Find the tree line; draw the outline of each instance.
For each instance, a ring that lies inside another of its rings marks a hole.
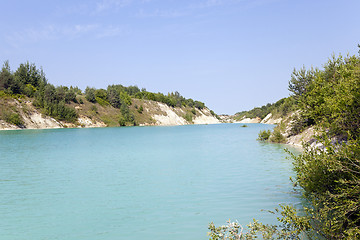
[[[273,116],[282,117],[295,110],[296,106],[294,104],[294,99],[291,95],[290,97],[283,98],[274,103],[267,103],[267,104],[260,107],[256,107],[250,110],[246,111],[237,112],[234,117],[235,120],[240,120],[243,118],[258,118],[263,119],[270,113],[274,114],[273,115]]]
[[[161,93],[157,93],[149,92],[144,88],[140,90],[137,86],[131,86],[127,87],[120,85],[109,85],[106,90],[104,89],[98,89],[87,87],[85,91],[86,99],[89,101],[94,103],[97,102],[105,104],[108,103],[116,108],[121,108],[119,107],[123,104],[131,105],[131,98],[133,98],[156,101],[163,103],[171,107],[194,107],[200,109],[205,108],[205,104],[199,101],[195,101],[192,99],[187,99],[182,96],[179,92],[165,94]]]
[[[105,89],[98,89],[91,87],[87,87],[84,93],[77,87],[55,86],[49,83],[42,68],[38,68],[32,63],[27,62],[20,65],[14,72],[10,70],[9,62],[6,60],[0,73],[0,90],[6,94],[15,96],[18,95],[26,96],[33,99],[33,105],[42,110],[43,113],[57,119],[74,123],[78,120],[78,115],[75,109],[69,105],[73,102],[82,104],[84,99],[77,96],[84,95],[86,100],[92,103],[97,103],[103,106],[111,106],[120,110],[121,116],[119,120],[119,125],[136,125],[134,114],[130,111],[129,107],[132,103],[132,98],[155,101],[163,103],[171,107],[188,107],[200,109],[205,108],[205,103],[191,99],[187,99],[178,92],[173,92],[166,95],[160,92],[156,93],[150,92],[143,88],[141,89],[136,86],[130,86],[126,87],[120,84],[114,85],[110,85]]]
[[[4,91],[6,94],[13,95],[24,95],[34,99],[33,105],[43,110],[44,113],[59,120],[63,120],[71,122],[75,122],[77,120],[78,116],[74,108],[67,106],[70,102],[77,102],[76,95],[77,93],[81,92],[79,88],[60,86],[56,87],[48,82],[41,67],[39,70],[35,65],[28,62],[21,64],[15,72],[11,71],[8,60],[4,64],[0,73],[0,91]]]

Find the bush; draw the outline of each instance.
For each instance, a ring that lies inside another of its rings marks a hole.
[[[19,127],[23,127],[24,125],[24,123],[22,119],[18,113],[10,112],[5,112],[4,115],[4,120],[9,123],[15,125]]]
[[[85,90],[85,96],[86,100],[88,100],[90,102],[94,103],[96,102],[95,89],[93,88],[87,87]]]
[[[307,119],[297,115],[293,117],[290,130],[290,135],[295,135],[299,134],[304,131],[307,127],[313,125],[314,123],[311,119]]]
[[[102,98],[96,97],[95,98],[97,103],[99,103],[99,105],[104,106],[109,106],[110,104],[110,103]]]
[[[94,103],[91,107],[91,111],[95,112],[93,113],[98,113],[98,110],[95,104]]]
[[[44,106],[45,113],[50,116],[55,118],[58,120],[63,120],[69,122],[75,123],[77,121],[78,115],[76,112],[76,110],[70,107],[66,106],[64,102],[47,103],[47,101]]]
[[[286,141],[285,137],[281,134],[280,130],[275,128],[272,134],[270,135],[269,140],[270,142],[277,143],[285,143]]]
[[[125,126],[127,122],[129,126],[130,125],[131,125],[135,126],[136,124],[134,115],[130,112],[129,108],[126,104],[122,104],[124,105],[121,105],[120,110],[122,116],[119,121],[120,126]]]
[[[304,190],[304,195],[308,201],[312,203],[312,207],[306,211],[307,217],[312,220],[314,229],[321,235],[328,239],[360,239],[360,140],[351,140],[346,143],[340,144],[334,144],[327,137],[318,140],[326,147],[322,149],[316,149],[306,148],[302,155],[297,156],[293,156],[297,182]]]
[[[263,141],[267,141],[269,138],[271,134],[271,131],[269,130],[263,130],[259,132],[257,140]]]
[[[122,126],[126,126],[126,121],[124,117],[120,117],[119,120],[119,125]]]
[[[237,222],[232,222],[229,220],[226,225],[224,225],[217,227],[212,223],[209,224],[208,229],[211,231],[207,234],[210,236],[210,240],[246,240],[259,239],[260,236],[262,240],[263,239],[291,239],[298,240],[303,239],[301,235],[304,233],[309,237],[312,237],[314,235],[311,231],[310,220],[305,217],[297,215],[297,210],[292,206],[280,205],[281,209],[275,209],[275,212],[269,212],[273,214],[280,213],[282,217],[278,217],[279,225],[270,225],[261,223],[254,219],[253,222],[248,224],[246,229],[241,225]]]
[[[193,114],[191,112],[187,112],[185,116],[184,117],[185,120],[189,122],[192,122],[193,118]]]

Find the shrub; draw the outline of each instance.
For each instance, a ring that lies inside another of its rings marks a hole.
[[[90,102],[94,103],[96,102],[95,89],[93,88],[87,87],[85,90],[85,96],[86,100],[88,100]]]
[[[282,217],[278,217],[279,225],[270,225],[261,223],[254,219],[252,223],[248,224],[246,229],[241,225],[237,222],[232,222],[229,220],[226,225],[224,225],[217,227],[212,223],[209,224],[208,229],[211,231],[207,234],[210,236],[210,240],[244,240],[259,239],[260,236],[262,240],[263,239],[291,239],[298,240],[302,239],[302,234],[306,234],[308,237],[312,237],[315,234],[312,234],[309,219],[303,216],[299,216],[296,209],[292,206],[280,205],[281,209],[275,209],[275,212],[269,212],[274,214],[276,213],[280,213]]]
[[[119,120],[119,125],[122,126],[126,126],[126,121],[124,117],[120,117]]]
[[[110,103],[102,98],[96,97],[95,98],[97,103],[98,103],[102,106],[109,106],[110,104]]]
[[[4,116],[4,120],[9,123],[15,125],[19,127],[23,127],[24,125],[23,121],[19,114],[17,113],[9,112],[5,112]]]
[[[119,119],[120,126],[125,126],[127,122],[129,125],[133,125],[135,126],[136,124],[134,115],[130,111],[128,106],[124,104],[122,106],[121,104],[120,111],[122,116],[120,120]]]
[[[91,107],[91,111],[95,112],[96,114],[98,111],[98,110],[96,106],[97,105],[92,105]]]
[[[257,140],[263,141],[267,141],[269,138],[271,134],[271,131],[269,130],[263,130],[261,131],[260,131],[258,135],[258,139]]]
[[[270,135],[269,140],[270,142],[277,143],[285,143],[286,141],[285,137],[281,134],[280,130],[275,128],[272,134]]]
[[[298,156],[293,156],[297,182],[304,190],[304,196],[311,202],[312,206],[306,213],[308,218],[312,220],[313,226],[318,233],[328,239],[360,239],[360,205],[360,139],[354,140],[350,140],[345,144],[335,144],[325,137],[319,141],[324,145],[325,149],[316,149],[306,148],[304,152]]]
[[[184,117],[185,120],[189,122],[192,122],[193,118],[193,114],[191,112],[187,112],[185,116]]]

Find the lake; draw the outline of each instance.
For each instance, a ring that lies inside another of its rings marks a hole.
[[[254,217],[265,223],[276,223],[276,217],[261,209],[272,210],[281,203],[290,203],[297,204],[301,201],[293,194],[289,177],[293,174],[291,162],[284,150],[290,146],[263,143],[256,141],[259,130],[272,129],[273,125],[249,124],[245,129],[239,124],[218,124],[216,125],[196,125],[165,127],[132,127],[110,128],[0,131],[0,240],[32,240],[53,239],[63,240],[74,239],[78,240],[143,239],[177,240],[181,239],[196,240],[208,239],[208,224],[213,221],[217,225],[225,224],[229,218],[246,226]]]

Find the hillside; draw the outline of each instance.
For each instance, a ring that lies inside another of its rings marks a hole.
[[[0,73],[0,129],[30,129],[76,127],[89,127],[163,125],[208,124],[220,122],[216,114],[205,106],[202,102],[184,98],[178,92],[166,94],[149,92],[136,86],[111,85],[104,89],[86,88],[84,93],[77,87],[54,86],[48,82],[42,70],[37,69],[35,65],[27,63],[21,65],[15,72],[11,71],[6,61]]]
[[[298,155],[291,155],[295,172],[295,176],[292,180],[296,189],[301,193],[306,201],[304,208],[298,211],[292,206],[281,206],[280,212],[283,218],[279,219],[282,224],[275,232],[273,228],[254,222],[256,230],[279,236],[292,236],[291,238],[297,239],[305,235],[310,239],[360,239],[360,114],[360,56],[343,56],[329,58],[323,69],[306,69],[294,70],[289,83],[289,89],[291,96],[274,104],[270,104],[245,112],[240,112],[235,116],[235,120],[256,119],[263,121],[267,118],[277,117],[282,119],[272,131],[260,131],[258,140],[266,142],[291,144],[303,147],[303,152]]]

